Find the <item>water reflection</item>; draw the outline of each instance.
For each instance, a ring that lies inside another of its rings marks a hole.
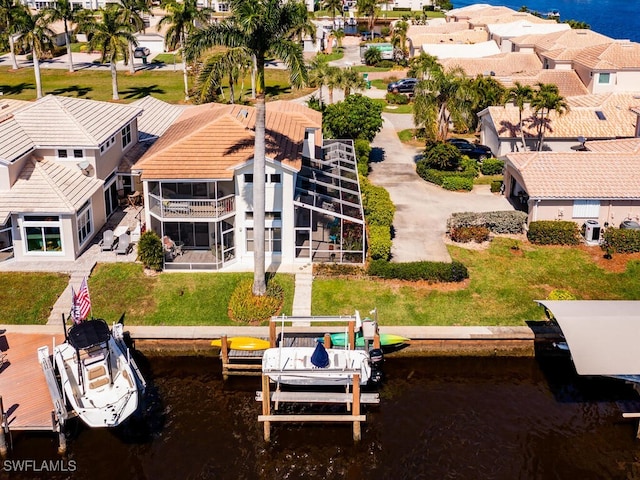
[[[217,358],[150,358],[148,366],[156,388],[147,405],[148,417],[116,431],[86,429],[78,424],[69,445],[68,459],[74,459],[78,471],[46,478],[137,479],[363,479],[461,479],[634,478],[640,471],[637,461],[640,443],[635,440],[636,422],[622,420],[621,411],[640,411],[638,395],[625,383],[608,379],[587,379],[576,376],[568,359],[551,359],[542,363],[532,359],[468,359],[446,358],[391,359],[386,362],[386,382],[381,390],[382,404],[364,408],[369,420],[363,426],[361,443],[354,446],[350,425],[273,424],[271,445],[264,445],[261,425],[256,421],[262,407],[253,397],[260,384],[258,378],[233,378],[223,383]],[[57,458],[51,436],[16,435],[14,458]],[[10,478],[35,478],[27,474]]]

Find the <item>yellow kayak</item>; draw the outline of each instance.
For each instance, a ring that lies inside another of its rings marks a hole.
[[[229,337],[227,341],[229,348],[236,350],[254,351],[259,350],[264,350],[270,348],[270,341],[253,337]],[[221,339],[216,339],[211,341],[211,346],[217,347],[221,348]]]

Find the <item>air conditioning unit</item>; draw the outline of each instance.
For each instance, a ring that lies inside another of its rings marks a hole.
[[[588,243],[599,243],[600,238],[601,228],[598,221],[594,220],[587,220],[582,227],[582,232],[585,239]]]

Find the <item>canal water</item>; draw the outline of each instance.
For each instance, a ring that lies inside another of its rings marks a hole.
[[[364,407],[367,415],[360,444],[353,444],[351,424],[272,424],[272,444],[265,445],[257,418],[262,406],[253,399],[260,382],[258,377],[237,377],[223,382],[217,357],[146,358],[152,382],[145,419],[136,420],[118,430],[89,430],[79,424],[71,425],[67,456],[61,459],[55,453],[56,445],[51,435],[14,435],[14,451],[10,460],[57,461],[54,466],[67,468],[67,472],[37,472],[30,463],[26,471],[8,473],[14,464],[4,463],[0,478],[148,479],[152,480],[213,479],[507,479],[617,479],[640,478],[640,441],[636,440],[636,422],[622,419],[623,411],[640,411],[640,399],[631,387],[613,379],[577,377],[569,358],[387,358],[385,365],[386,380],[380,391],[382,404]]]

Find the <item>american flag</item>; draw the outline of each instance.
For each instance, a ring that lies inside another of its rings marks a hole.
[[[79,323],[85,320],[88,316],[91,310],[91,304],[86,277],[85,277],[82,282],[77,294],[74,294],[72,289],[73,298],[72,315],[75,323]]]

